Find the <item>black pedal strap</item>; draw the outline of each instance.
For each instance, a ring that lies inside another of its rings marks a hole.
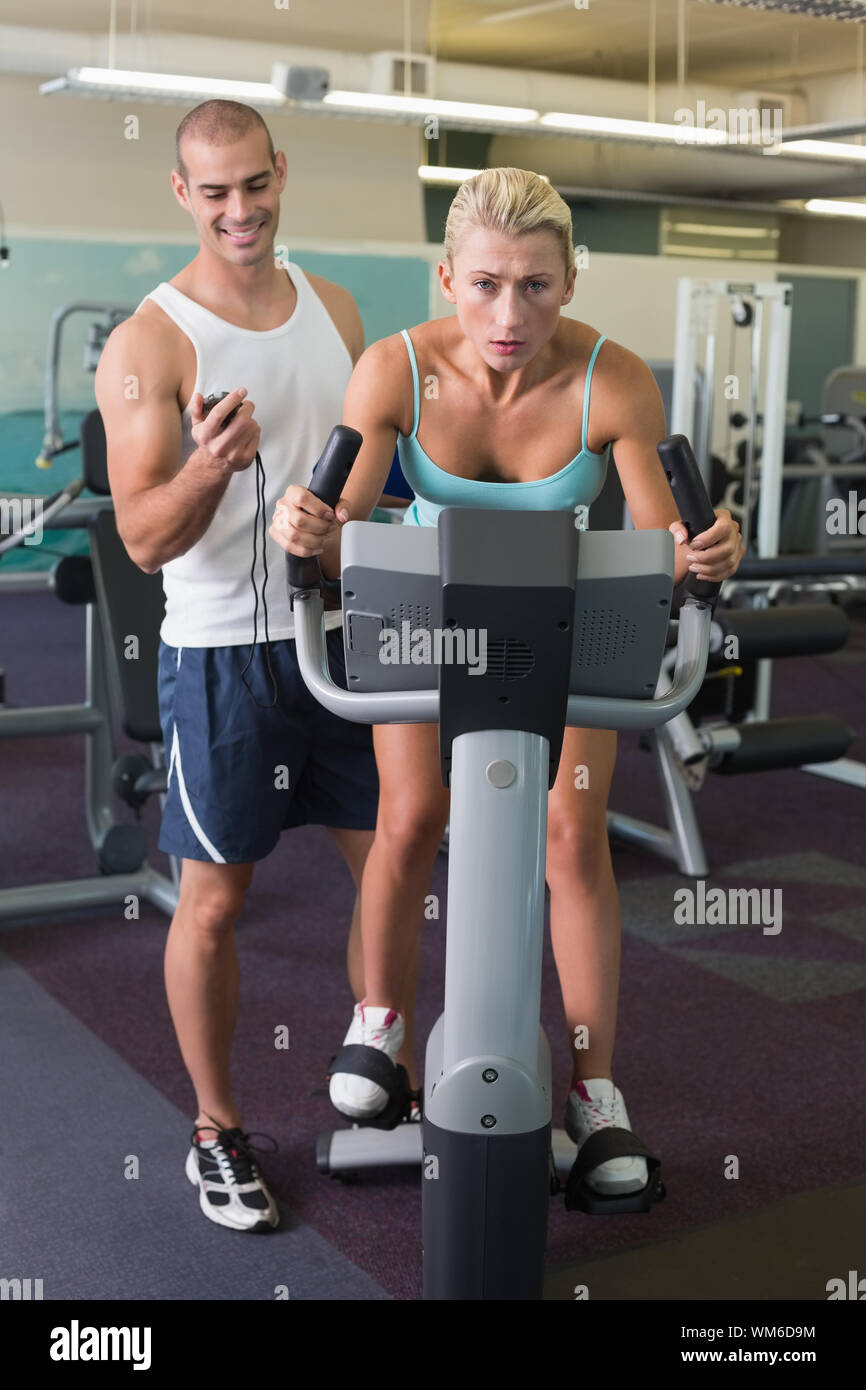
[[[387,1099],[385,1106],[378,1114],[365,1118],[353,1118],[353,1124],[359,1127],[371,1127],[391,1130],[410,1116],[412,1093],[409,1088],[407,1071],[401,1064],[395,1064],[381,1051],[368,1045],[357,1044],[343,1046],[329,1064],[329,1076],[340,1073],[362,1076],[375,1082],[386,1091]]]
[[[620,1127],[610,1127],[595,1132],[582,1144],[568,1177],[565,1189],[565,1206],[568,1211],[578,1210],[591,1214],[647,1212],[666,1195],[660,1172],[660,1160],[654,1157],[640,1139],[630,1131]],[[621,1157],[643,1157],[647,1162],[648,1178],[645,1187],[637,1192],[604,1195],[591,1188],[586,1175],[605,1161]]]
[[[642,1157],[646,1160],[649,1174],[660,1167],[660,1160],[654,1157],[640,1138],[630,1131],[621,1127],[612,1126],[599,1130],[588,1137],[581,1146],[575,1161],[574,1169],[581,1178],[607,1160],[623,1157]]]
[[[329,1065],[328,1076],[341,1072],[364,1077],[380,1085],[392,1097],[402,1088],[395,1063],[380,1050],[371,1046],[362,1044],[344,1045],[332,1059]]]

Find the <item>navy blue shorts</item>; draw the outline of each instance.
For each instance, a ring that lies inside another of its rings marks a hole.
[[[299,673],[293,638],[270,643],[270,659],[279,694],[275,708],[263,708],[274,698],[262,643],[258,643],[245,679],[254,692],[257,705],[240,677],[251,652],[248,646],[179,649],[159,643],[159,707],[170,773],[163,814],[158,848],[180,858],[241,864],[263,859],[274,849],[284,829],[306,824],[369,830],[375,829],[379,787],[370,725],[349,722],[327,711],[310,694]],[[346,687],[342,630],[335,629],[326,633],[329,668],[336,684]]]

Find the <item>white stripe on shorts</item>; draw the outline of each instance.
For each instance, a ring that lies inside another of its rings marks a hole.
[[[184,781],[177,729],[176,724],[173,733],[171,756],[171,766],[176,770],[178,785],[181,801],[189,823],[201,845],[215,862],[223,863],[227,862],[208,838],[194,813]]]

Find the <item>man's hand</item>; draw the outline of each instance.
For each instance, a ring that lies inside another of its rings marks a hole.
[[[669,528],[678,542],[688,545],[687,558],[689,562],[689,571],[698,578],[714,582],[721,582],[735,573],[745,553],[745,549],[739,527],[727,508],[715,509],[716,522],[701,534],[697,534],[689,544],[682,520],[672,523]]]
[[[253,463],[260,441],[260,427],[253,418],[254,404],[246,399],[246,388],[239,388],[231,392],[205,415],[203,411],[204,400],[201,393],[196,393],[189,404],[192,420],[192,436],[198,448],[209,456],[215,464],[234,472],[243,471]],[[223,428],[226,417],[236,410],[237,412],[230,423]]]

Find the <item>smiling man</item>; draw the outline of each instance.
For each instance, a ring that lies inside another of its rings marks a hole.
[[[291,483],[305,483],[333,425],[341,419],[344,391],[364,343],[358,308],[349,292],[295,265],[275,263],[274,244],[288,168],[257,111],[236,102],[211,100],[189,112],[179,126],[172,190],[195,226],[200,250],[171,281],[160,284],[112,334],[101,357],[95,391],[106,430],[109,472],[119,532],[133,561],[149,574],[161,570],[166,598],[159,662],[160,709],[170,771],[159,846],[183,860],[179,902],[168,936],[165,964],[168,1003],[199,1107],[185,1170],[206,1216],[225,1227],[256,1232],[278,1224],[277,1208],[251,1152],[232,1094],[229,1061],[237,1007],[239,971],[233,931],[257,862],[272,852],[285,828],[312,823],[327,826],[358,885],[375,824],[378,786],[370,729],[329,715],[314,703],[298,673],[283,550],[268,537],[266,519]],[[327,614],[329,660],[336,679],[344,679],[340,613]],[[357,902],[349,942],[349,974],[357,999],[363,994]],[[204,399],[225,392],[229,395],[206,414]]]

